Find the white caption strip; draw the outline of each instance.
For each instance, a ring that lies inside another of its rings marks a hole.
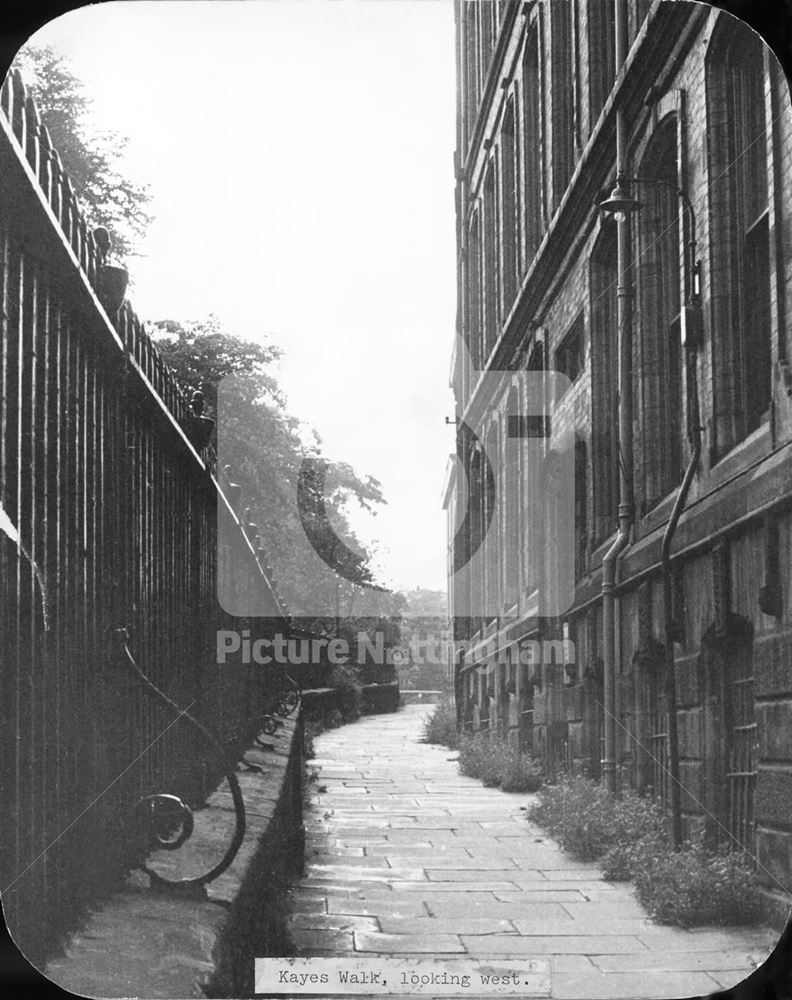
[[[367,957],[350,955],[342,958],[256,958],[255,963],[255,993],[260,994],[278,994],[332,996],[394,996],[403,995],[435,997],[440,996],[493,996],[548,997],[550,993],[549,963],[541,960],[487,961],[472,959],[449,960]]]

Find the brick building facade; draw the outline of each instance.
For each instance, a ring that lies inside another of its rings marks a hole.
[[[792,876],[792,406],[790,297],[792,289],[792,112],[786,78],[772,53],[744,23],[703,3],[663,0],[549,0],[521,2],[455,0],[458,92],[457,154],[458,336],[451,369],[459,433],[444,500],[449,514],[449,600],[454,629],[458,713],[465,726],[495,728],[542,757],[548,770],[603,774],[603,762],[622,779],[674,802],[668,766],[684,788],[677,809],[686,833],[699,824],[714,838],[732,837],[758,855],[758,877],[784,911],[780,889]],[[538,443],[545,464],[507,457],[527,372],[535,384],[557,370],[569,380],[544,398],[549,419]],[[571,599],[556,614],[545,601],[556,514],[569,492],[553,486],[553,462],[575,483],[566,548],[574,569]],[[629,197],[616,220],[601,209],[614,188]]]

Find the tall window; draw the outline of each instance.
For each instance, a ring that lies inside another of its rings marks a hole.
[[[559,204],[571,177],[574,165],[576,119],[575,110],[574,58],[572,20],[573,6],[571,0],[550,3],[551,23],[551,59],[553,115],[552,122],[552,161],[553,203],[555,207]]]
[[[575,547],[574,562],[575,578],[579,579],[583,574],[586,568],[588,559],[588,520],[587,516],[589,491],[588,486],[588,452],[586,440],[578,437],[575,442],[574,467],[574,517]]]
[[[522,540],[520,511],[521,507],[520,484],[521,477],[523,444],[514,421],[507,418],[504,440],[504,495],[505,519],[502,553],[504,605],[508,606],[518,602],[519,556]],[[509,393],[507,411],[508,416],[518,414],[520,404],[516,390],[513,386]]]
[[[515,106],[513,98],[509,104],[503,122],[501,144],[501,168],[502,172],[501,193],[502,240],[503,254],[503,316],[507,315],[513,305],[517,290],[518,246],[518,217],[519,199],[517,183],[516,147],[515,138]]]
[[[478,370],[482,370],[482,358],[483,350],[482,346],[481,309],[481,283],[480,278],[481,264],[480,225],[477,211],[473,216],[470,226],[466,259],[467,317],[467,324],[468,346],[474,368]]]
[[[763,43],[747,26],[722,18],[708,52],[707,77],[709,103],[710,179],[713,327],[715,451],[718,457],[760,425],[769,410],[771,394],[771,292],[768,221],[768,165],[766,141],[765,96]]]
[[[485,83],[495,41],[497,28],[496,23],[496,17],[497,13],[496,0],[476,0],[476,3],[471,5],[477,8],[480,17],[481,57],[481,83],[482,91]]]
[[[542,212],[542,192],[543,188],[542,171],[541,90],[540,64],[538,49],[538,33],[533,29],[526,38],[522,69],[523,89],[523,130],[524,198],[525,266],[528,270],[541,241],[543,227]]]
[[[643,208],[638,214],[637,270],[640,367],[640,384],[642,443],[637,460],[640,466],[643,510],[648,510],[673,489],[681,479],[682,459],[681,429],[683,409],[680,318],[681,306],[681,257],[677,163],[677,118],[672,115],[659,129],[645,152],[639,174],[655,182],[642,187]]]
[[[482,471],[482,459],[480,447],[475,445],[471,455],[469,480],[470,488],[470,568],[469,572],[470,584],[469,609],[471,634],[480,627],[480,618],[472,616],[476,609],[481,607],[483,580],[482,542],[484,535],[484,487]]]
[[[494,161],[491,159],[484,184],[484,247],[483,264],[484,310],[484,352],[483,363],[485,364],[496,342],[498,330],[498,271],[496,198]]]
[[[652,4],[652,0],[629,0],[628,11],[628,46],[632,45],[643,26]]]
[[[526,588],[529,594],[539,586],[541,574],[541,553],[542,535],[540,530],[543,499],[541,487],[541,477],[537,461],[527,460],[521,470],[521,504],[523,529],[522,536],[523,551],[522,556]],[[527,363],[528,378],[526,380],[530,397],[522,403],[529,415],[544,411],[544,390],[539,393],[543,397],[537,401],[537,383],[541,382],[546,365],[543,343],[535,343]]]
[[[595,542],[603,541],[615,530],[618,499],[618,410],[619,376],[618,372],[617,253],[615,224],[611,223],[606,225],[593,250],[590,266],[592,390],[592,448],[594,519],[593,533]]]
[[[469,3],[464,6],[465,14],[465,52],[466,84],[465,89],[466,111],[465,119],[466,127],[466,135],[468,142],[473,130],[480,98],[479,75],[479,41],[476,4]]]
[[[582,372],[584,364],[584,323],[582,313],[577,318],[556,349],[554,356],[554,370],[568,377],[570,382],[575,382]]]
[[[640,30],[648,14],[651,7],[652,0],[635,0],[636,33]]]
[[[495,610],[499,596],[498,566],[500,557],[498,531],[499,526],[495,510],[497,485],[495,481],[494,470],[490,463],[486,462],[483,469],[483,485],[484,515],[482,528],[484,540],[485,580],[486,620],[497,616]],[[497,456],[499,445],[497,427],[493,422],[487,436],[486,455]]]
[[[592,127],[596,122],[610,93],[615,79],[616,0],[598,0],[588,6],[589,87],[590,91],[590,119]]]

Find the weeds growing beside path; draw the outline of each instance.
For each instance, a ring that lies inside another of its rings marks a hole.
[[[658,922],[688,927],[705,924],[745,924],[761,922],[763,915],[761,897],[748,860],[742,852],[714,850],[698,840],[678,852],[673,849],[668,833],[666,817],[657,802],[630,789],[624,791],[620,799],[614,800],[598,782],[576,776],[544,788],[528,816],[531,820],[546,829],[562,848],[579,860],[600,862],[605,878],[612,881],[634,880],[637,899]]]
[[[438,704],[426,723],[424,733],[424,742],[441,744],[451,749],[459,749],[459,769],[461,774],[479,779],[488,787],[499,787],[506,792],[534,792],[542,785],[541,768],[532,757],[516,749],[492,732],[459,735],[457,730],[456,713],[451,699],[446,699]]]
[[[499,787],[506,792],[519,792],[526,793],[538,791],[542,784],[542,773],[540,765],[531,757],[521,752],[496,736],[478,733],[471,735],[463,735],[459,742],[459,768],[461,774],[479,778],[486,786]]]
[[[619,799],[613,799],[602,784],[583,777],[572,777],[544,787],[540,763],[489,732],[458,735],[453,702],[444,699],[426,721],[423,740],[459,750],[459,773],[480,779],[486,785],[512,792],[540,792],[528,816],[555,839],[561,848],[580,861],[598,861],[608,881],[634,881],[636,898],[659,923],[689,927],[707,924],[734,925],[760,923],[764,918],[762,900],[749,860],[743,852],[713,849],[698,840],[675,852],[669,836],[667,818],[658,801],[626,788]]]
[[[425,722],[423,736],[423,742],[442,745],[452,749],[457,749],[459,744],[457,727],[456,712],[453,702],[446,696],[436,706]]]

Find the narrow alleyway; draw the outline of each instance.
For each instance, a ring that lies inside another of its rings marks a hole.
[[[634,899],[629,885],[605,883],[595,865],[571,861],[525,815],[532,796],[504,793],[459,775],[452,751],[420,743],[424,720],[432,706],[414,705],[388,716],[372,716],[317,737],[315,766],[319,772],[306,822],[308,829],[306,874],[292,896],[291,931],[301,955],[392,955],[420,958],[538,959],[543,967],[542,995],[557,998],[654,998],[704,995],[735,985],[767,957],[779,935],[770,929],[698,929],[689,931],[652,924]]]

